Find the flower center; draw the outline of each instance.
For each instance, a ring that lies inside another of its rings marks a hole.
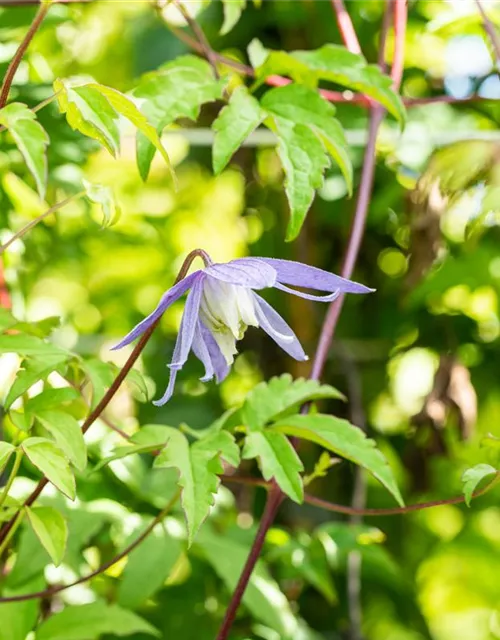
[[[234,356],[237,352],[236,341],[242,339],[248,325],[259,327],[255,311],[255,305],[251,290],[243,286],[228,284],[211,277],[205,279],[200,309],[200,316],[204,324],[212,333],[228,365],[234,361]]]

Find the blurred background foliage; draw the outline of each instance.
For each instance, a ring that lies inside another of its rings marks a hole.
[[[324,410],[351,417],[365,413],[367,428],[389,458],[409,503],[459,494],[462,470],[479,462],[497,464],[500,421],[499,333],[500,262],[498,225],[500,81],[473,1],[411,0],[402,95],[411,100],[444,94],[468,102],[411,105],[403,134],[388,119],[379,138],[375,186],[364,244],[354,278],[378,289],[374,296],[347,300],[323,380],[346,393],[350,403],[327,402]],[[201,246],[219,262],[249,254],[297,259],[338,273],[354,207],[338,168],[330,169],[297,241],[283,244],[288,213],[280,165],[271,146],[244,147],[220,176],[211,174],[210,147],[190,142],[189,136],[167,132],[164,139],[180,182],[176,192],[164,163],[156,158],[148,183],[142,183],[135,165],[134,134],[124,133],[122,153],[117,160],[71,129],[52,103],[38,113],[50,137],[48,194],[42,203],[20,157],[4,136],[0,142],[0,212],[3,241],[50,205],[79,190],[82,177],[113,187],[123,214],[114,226],[102,230],[98,211],[82,201],[71,203],[11,246],[5,255],[5,275],[16,315],[31,322],[58,315],[62,321],[52,340],[83,355],[122,364],[128,353],[110,353],[110,347],[152,308],[172,282],[187,252]],[[445,506],[408,515],[379,518],[346,529],[346,517],[287,502],[268,538],[263,559],[231,638],[351,638],[346,580],[349,551],[362,557],[363,637],[372,640],[492,640],[500,637],[500,512],[494,492],[466,506]],[[152,623],[164,638],[213,639],[262,510],[265,494],[260,488],[221,488],[209,522],[187,554],[180,512],[175,511],[133,555],[96,579],[41,602],[42,617],[62,605],[114,601]],[[141,75],[189,51],[153,3],[116,1],[54,6],[20,67],[12,97],[33,106],[50,96],[55,77],[83,76],[127,92],[135,87]],[[70,522],[70,545],[63,566],[55,569],[29,529],[23,529],[4,595],[40,589],[46,577],[53,585],[92,570],[122,547],[174,493],[175,472],[152,470],[150,456],[131,456],[78,479],[79,498],[75,506],[49,491],[44,501],[66,511]],[[130,384],[116,396],[105,416],[129,434],[148,423],[205,428],[224,410],[238,405],[257,382],[285,371],[307,376],[309,364],[292,362],[262,334],[249,329],[230,377],[219,387],[199,383],[200,365],[190,362],[171,402],[161,409],[140,400]],[[232,32],[221,37],[222,6],[218,1],[201,8],[198,19],[214,49],[244,63],[253,37],[274,49],[308,49],[340,41],[330,2],[268,0],[249,4]],[[179,302],[164,317],[139,364],[152,395],[166,386],[168,362],[183,307]],[[313,354],[325,307],[271,291],[272,303],[288,318],[309,354]],[[35,7],[0,7],[0,77],[34,16]],[[384,4],[375,0],[347,2],[366,57],[375,62]],[[0,606],[0,640],[24,640],[40,610],[39,601]],[[355,473],[349,464],[341,463],[314,484],[314,493],[338,503],[350,503]],[[354,140],[350,148],[358,183],[367,113],[361,107],[340,103],[337,115]],[[89,433],[89,450],[97,460],[123,441],[100,420]],[[0,383],[6,394],[20,362],[12,354],[1,356]],[[382,507],[392,503],[382,488],[368,480],[368,505]],[[22,497],[34,483],[28,466],[13,488]],[[220,106],[214,102],[203,108],[197,127],[210,125]],[[301,451],[308,472],[314,465],[318,450],[310,444]],[[500,23],[499,6],[486,2],[490,17]],[[253,463],[244,462],[242,473],[254,473]],[[150,637],[139,630],[132,638]]]

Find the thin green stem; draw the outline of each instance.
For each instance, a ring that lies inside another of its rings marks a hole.
[[[23,455],[22,449],[17,449],[15,456],[14,463],[6,484],[2,493],[0,496],[0,508],[4,503],[8,496],[10,490],[19,470]]]
[[[23,236],[40,222],[49,216],[65,206],[72,201],[77,200],[85,195],[87,191],[81,191],[56,204],[40,215],[31,221],[24,227],[14,234],[4,245],[0,246],[0,256],[4,253],[8,247],[12,245],[15,241]]]
[[[181,495],[179,490],[176,493],[165,507],[152,521],[141,534],[124,549],[110,560],[104,563],[96,570],[86,575],[67,585],[62,585],[51,587],[45,590],[22,595],[3,598],[0,598],[0,604],[10,602],[19,602],[34,599],[50,597],[55,594],[74,586],[81,584],[105,572],[130,553],[144,541],[153,530],[168,514]],[[3,547],[6,548],[5,542]]]

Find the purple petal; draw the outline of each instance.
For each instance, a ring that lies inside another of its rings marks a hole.
[[[171,364],[169,365],[170,371],[170,376],[167,388],[161,399],[153,402],[157,406],[161,406],[167,403],[173,395],[174,387],[177,373],[182,367],[186,361],[192,346],[196,327],[203,288],[204,274],[203,277],[197,277],[187,298],[185,308],[175,346]]]
[[[158,305],[154,311],[131,330],[123,340],[111,349],[116,350],[129,344],[146,331],[164,312],[168,307],[178,299],[203,275],[203,271],[197,271],[188,276],[172,287],[163,295]]]
[[[222,264],[215,264],[207,267],[203,270],[207,275],[227,283],[235,285],[239,285],[254,289],[260,289],[274,286],[276,279],[276,273],[275,269],[258,258],[241,258]]]
[[[200,321],[198,321],[195,331],[192,347],[195,356],[201,361],[205,368],[205,375],[199,379],[203,382],[206,382],[212,379],[214,375],[214,368],[211,357],[204,339],[203,338]]]
[[[351,293],[360,294],[373,292],[375,290],[320,269],[294,261],[269,258],[258,258],[262,261],[274,268],[277,274],[277,281],[280,283],[319,290],[326,291],[334,291],[338,290],[342,293]]]
[[[296,360],[304,361],[308,359],[298,339],[292,330],[282,317],[262,298],[258,294],[254,294],[256,314],[259,322],[259,326],[287,353]]]
[[[159,400],[153,401],[153,404],[157,406],[162,406],[168,402],[171,398],[173,394],[177,374],[177,370],[173,368],[170,372],[169,382],[166,390],[163,396]]]
[[[330,302],[336,299],[340,294],[339,288],[330,294],[323,296],[318,296],[293,289],[279,283],[275,283],[275,288],[279,289],[286,292],[297,296],[306,299],[321,302]]]
[[[179,332],[174,350],[172,361],[168,368],[179,370],[185,364],[192,346],[196,328],[198,321],[199,311],[203,289],[204,276],[196,279],[187,298]]]
[[[230,369],[218,345],[209,329],[200,321],[202,335],[212,362],[216,378],[218,383],[222,382],[227,376],[230,370]]]

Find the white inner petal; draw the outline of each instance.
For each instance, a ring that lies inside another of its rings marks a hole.
[[[200,309],[200,316],[205,325],[212,333],[228,365],[234,361],[234,356],[237,352],[236,341],[241,339],[249,325],[257,327],[259,326],[255,310],[255,305],[251,290],[242,286],[229,284],[207,276],[204,283]]]

